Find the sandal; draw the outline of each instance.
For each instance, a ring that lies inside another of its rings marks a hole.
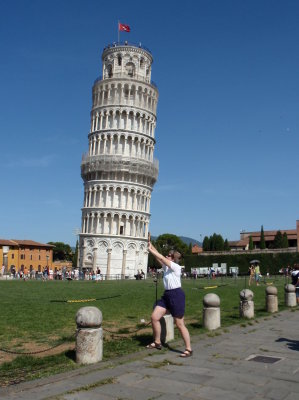
[[[183,358],[191,357],[193,353],[193,351],[188,349],[184,349],[186,350],[179,356]]]
[[[147,349],[155,349],[160,350],[162,349],[162,345],[163,344],[154,342],[146,346]]]

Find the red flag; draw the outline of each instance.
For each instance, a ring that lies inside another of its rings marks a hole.
[[[131,32],[130,31],[130,26],[128,25],[124,25],[126,24],[119,23],[119,31]]]

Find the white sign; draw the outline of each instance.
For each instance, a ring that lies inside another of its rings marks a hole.
[[[8,253],[9,251],[9,246],[3,246],[3,253]]]

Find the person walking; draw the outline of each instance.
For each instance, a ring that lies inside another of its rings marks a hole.
[[[292,285],[294,285],[296,289],[296,297],[297,305],[299,305],[299,264],[295,264],[292,273],[291,272]]]
[[[148,345],[147,348],[160,350],[162,349],[161,338],[161,330],[160,319],[169,311],[173,317],[176,325],[180,332],[185,344],[185,351],[179,356],[184,358],[192,356],[193,352],[191,347],[190,334],[184,322],[185,304],[185,294],[181,287],[181,266],[177,263],[180,261],[181,255],[178,251],[170,250],[166,257],[159,253],[149,240],[148,247],[149,252],[155,257],[162,267],[164,272],[163,281],[165,291],[161,299],[156,304],[151,316],[151,320],[153,332],[154,342]]]
[[[260,267],[258,263],[255,267],[255,277],[256,285],[259,286],[260,282],[259,284],[260,280]]]

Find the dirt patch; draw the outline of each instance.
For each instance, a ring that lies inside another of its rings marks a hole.
[[[25,353],[28,355],[32,355],[33,357],[37,357],[41,358],[47,356],[58,354],[66,351],[75,349],[75,342],[71,342],[63,343],[57,347],[51,348],[52,346],[44,344],[44,345],[32,342],[33,343],[24,343],[21,348],[16,349],[11,346],[6,349],[14,353],[7,352],[0,350],[0,365],[6,362],[10,362],[19,356]],[[35,354],[27,354],[29,353],[37,353]]]

